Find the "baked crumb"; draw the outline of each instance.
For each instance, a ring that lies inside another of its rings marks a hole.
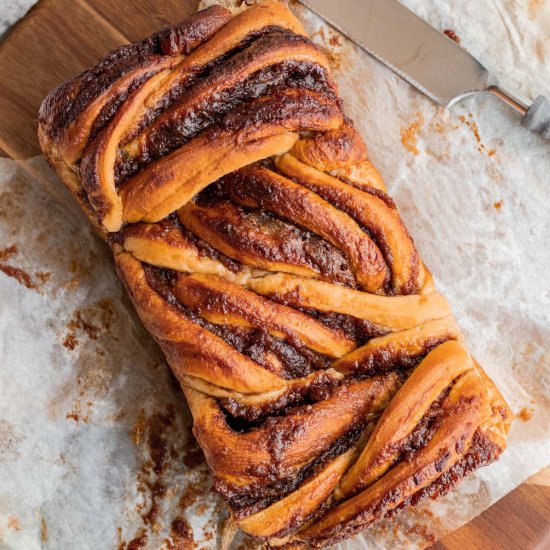
[[[21,284],[25,286],[26,288],[36,290],[37,288],[30,275],[22,269],[14,267],[4,263],[0,263],[0,270],[8,276],[14,278]]]
[[[12,516],[8,516],[7,523],[8,528],[18,531],[22,530],[21,524],[19,520],[16,516],[10,515]]]
[[[445,29],[442,33],[458,44],[462,43],[461,42],[461,39],[453,29]]]
[[[532,419],[534,412],[532,409],[528,409],[527,407],[523,407],[516,416],[517,419],[518,417],[521,421],[526,422]]]
[[[477,123],[474,119],[472,113],[469,113],[468,117],[461,115],[458,117],[460,121],[468,127],[471,131],[478,145],[478,152],[487,154],[489,157],[493,157],[496,153],[496,149],[487,149],[485,145],[482,142],[479,132],[479,128]]]
[[[18,253],[18,250],[16,245],[12,245],[4,249],[0,249],[0,262],[3,262],[7,260],[12,256]]]
[[[48,538],[48,528],[47,523],[44,517],[42,517],[41,520],[40,529],[41,537],[41,541],[43,544],[47,542]]]
[[[422,114],[417,111],[415,120],[407,127],[400,130],[401,134],[401,141],[404,147],[411,153],[416,156],[420,153],[418,146],[418,139],[417,135],[421,133],[424,122]]]
[[[32,290],[39,290],[39,289],[32,276],[22,269],[6,263],[7,260],[18,254],[19,251],[17,245],[12,245],[8,247],[0,250],[0,271],[1,271],[8,276],[16,279],[19,283]],[[44,284],[49,281],[52,275],[50,272],[40,271],[35,273],[35,277],[39,280],[40,283]]]

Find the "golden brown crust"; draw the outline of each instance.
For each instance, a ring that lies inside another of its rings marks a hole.
[[[39,139],[45,155],[113,251],[116,268],[144,324],[163,351],[188,400],[194,420],[194,431],[212,472],[215,488],[229,504],[233,521],[245,532],[282,548],[325,548],[428,496],[440,496],[471,471],[496,459],[504,449],[512,415],[501,395],[467,351],[447,301],[437,291],[359,134],[345,116],[325,56],[306,38],[299,22],[279,3],[269,0],[234,15],[221,7],[211,8],[172,28],[115,51],[102,62],[49,94],[40,112]]]
[[[381,292],[388,279],[388,269],[378,247],[353,218],[330,204],[318,194],[307,189],[306,185],[301,185],[270,170],[257,166],[248,166],[229,177],[227,187],[231,198],[240,204],[269,211],[300,226],[304,227],[317,234],[342,251],[352,266],[358,283],[366,290],[372,292]]]
[[[370,321],[389,331],[402,330],[418,326],[425,322],[451,316],[450,306],[442,295],[435,293],[425,296],[418,295],[400,296],[379,296],[319,281],[279,273],[265,276],[251,278],[246,282],[250,288],[261,295],[274,298],[278,301],[297,307],[327,312],[334,312]]]
[[[116,98],[138,83],[165,69],[175,67],[181,60],[184,54],[188,54],[208,39],[231,19],[230,11],[219,6],[214,6],[190,17],[179,25],[163,30],[148,38],[133,44],[123,46],[112,52],[100,63],[52,91],[44,101],[41,107],[39,116],[41,124],[49,128],[60,156],[68,165],[73,166],[81,157],[94,125],[102,115],[109,102]]]
[[[233,488],[242,487],[246,490],[250,483],[264,484],[266,473],[270,471],[270,477],[275,480],[284,480],[294,475],[297,471],[313,461],[358,423],[367,423],[385,407],[397,388],[397,375],[390,374],[365,380],[354,382],[336,389],[328,398],[312,405],[308,405],[290,410],[285,416],[273,418],[271,422],[242,434],[235,433],[229,426],[218,404],[212,398],[190,389],[185,390],[194,419],[194,432],[216,477]],[[280,445],[281,440],[285,442],[284,446]],[[301,429],[296,429],[297,422]]]
[[[293,148],[290,153],[300,161],[323,172],[329,172],[333,170],[342,170],[367,160],[366,146],[355,128],[348,121],[336,129],[301,139]]]
[[[329,202],[344,211],[376,237],[379,245],[392,267],[391,285],[399,294],[408,294],[419,291],[424,282],[424,269],[409,235],[394,205],[388,203],[378,196],[353,187],[313,167],[301,162],[291,155],[287,154],[277,160],[277,167],[285,175],[291,177]]]
[[[189,230],[209,243],[226,256],[254,269],[262,270],[264,276],[269,272],[281,272],[346,284],[353,284],[355,280],[349,263],[340,250],[315,234],[255,209],[247,210],[231,202],[223,201],[209,204],[188,203],[178,211],[179,220]],[[231,233],[227,232],[227,227],[231,227]]]
[[[222,278],[212,275],[194,274],[187,276],[179,276],[174,288],[174,294],[180,303],[193,309],[200,310],[203,318],[214,324],[250,327],[266,330],[277,337],[294,341],[298,340],[304,345],[328,356],[339,359],[355,347],[355,342],[342,331],[332,330],[310,316],[283,305],[277,304]]]

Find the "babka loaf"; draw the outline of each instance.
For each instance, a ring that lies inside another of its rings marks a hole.
[[[163,352],[186,397],[194,420],[194,433],[206,457],[217,490],[223,497],[238,528],[272,546],[321,548],[344,539],[422,499],[443,494],[474,469],[496,460],[504,449],[511,416],[504,399],[466,349],[446,299],[438,293],[360,136],[345,113],[325,55],[307,38],[298,20],[281,4],[270,0],[234,13],[217,5],[142,41],[120,47],[90,69],[52,91],[44,101],[39,114],[39,139],[45,155],[113,252],[116,267],[142,321]]]

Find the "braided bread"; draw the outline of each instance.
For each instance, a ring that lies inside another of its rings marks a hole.
[[[235,14],[218,6],[199,12],[181,24],[114,51],[100,63],[51,92],[40,107],[39,138],[45,155],[113,251],[116,267],[142,321],[162,349],[185,394],[194,419],[194,433],[205,454],[217,490],[224,498],[239,529],[274,546],[320,548],[344,539],[424,497],[440,496],[471,471],[496,459],[504,449],[511,415],[503,398],[465,348],[447,301],[439,294],[353,124],[345,115],[325,55],[306,37],[300,24],[284,6],[269,0]]]

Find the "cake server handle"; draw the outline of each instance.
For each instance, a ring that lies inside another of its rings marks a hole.
[[[550,101],[547,97],[540,95],[534,100],[530,106],[526,100],[515,95],[497,84],[489,87],[488,91],[494,94],[507,104],[515,109],[523,115],[521,122],[522,126],[541,135],[545,139],[550,140]]]

